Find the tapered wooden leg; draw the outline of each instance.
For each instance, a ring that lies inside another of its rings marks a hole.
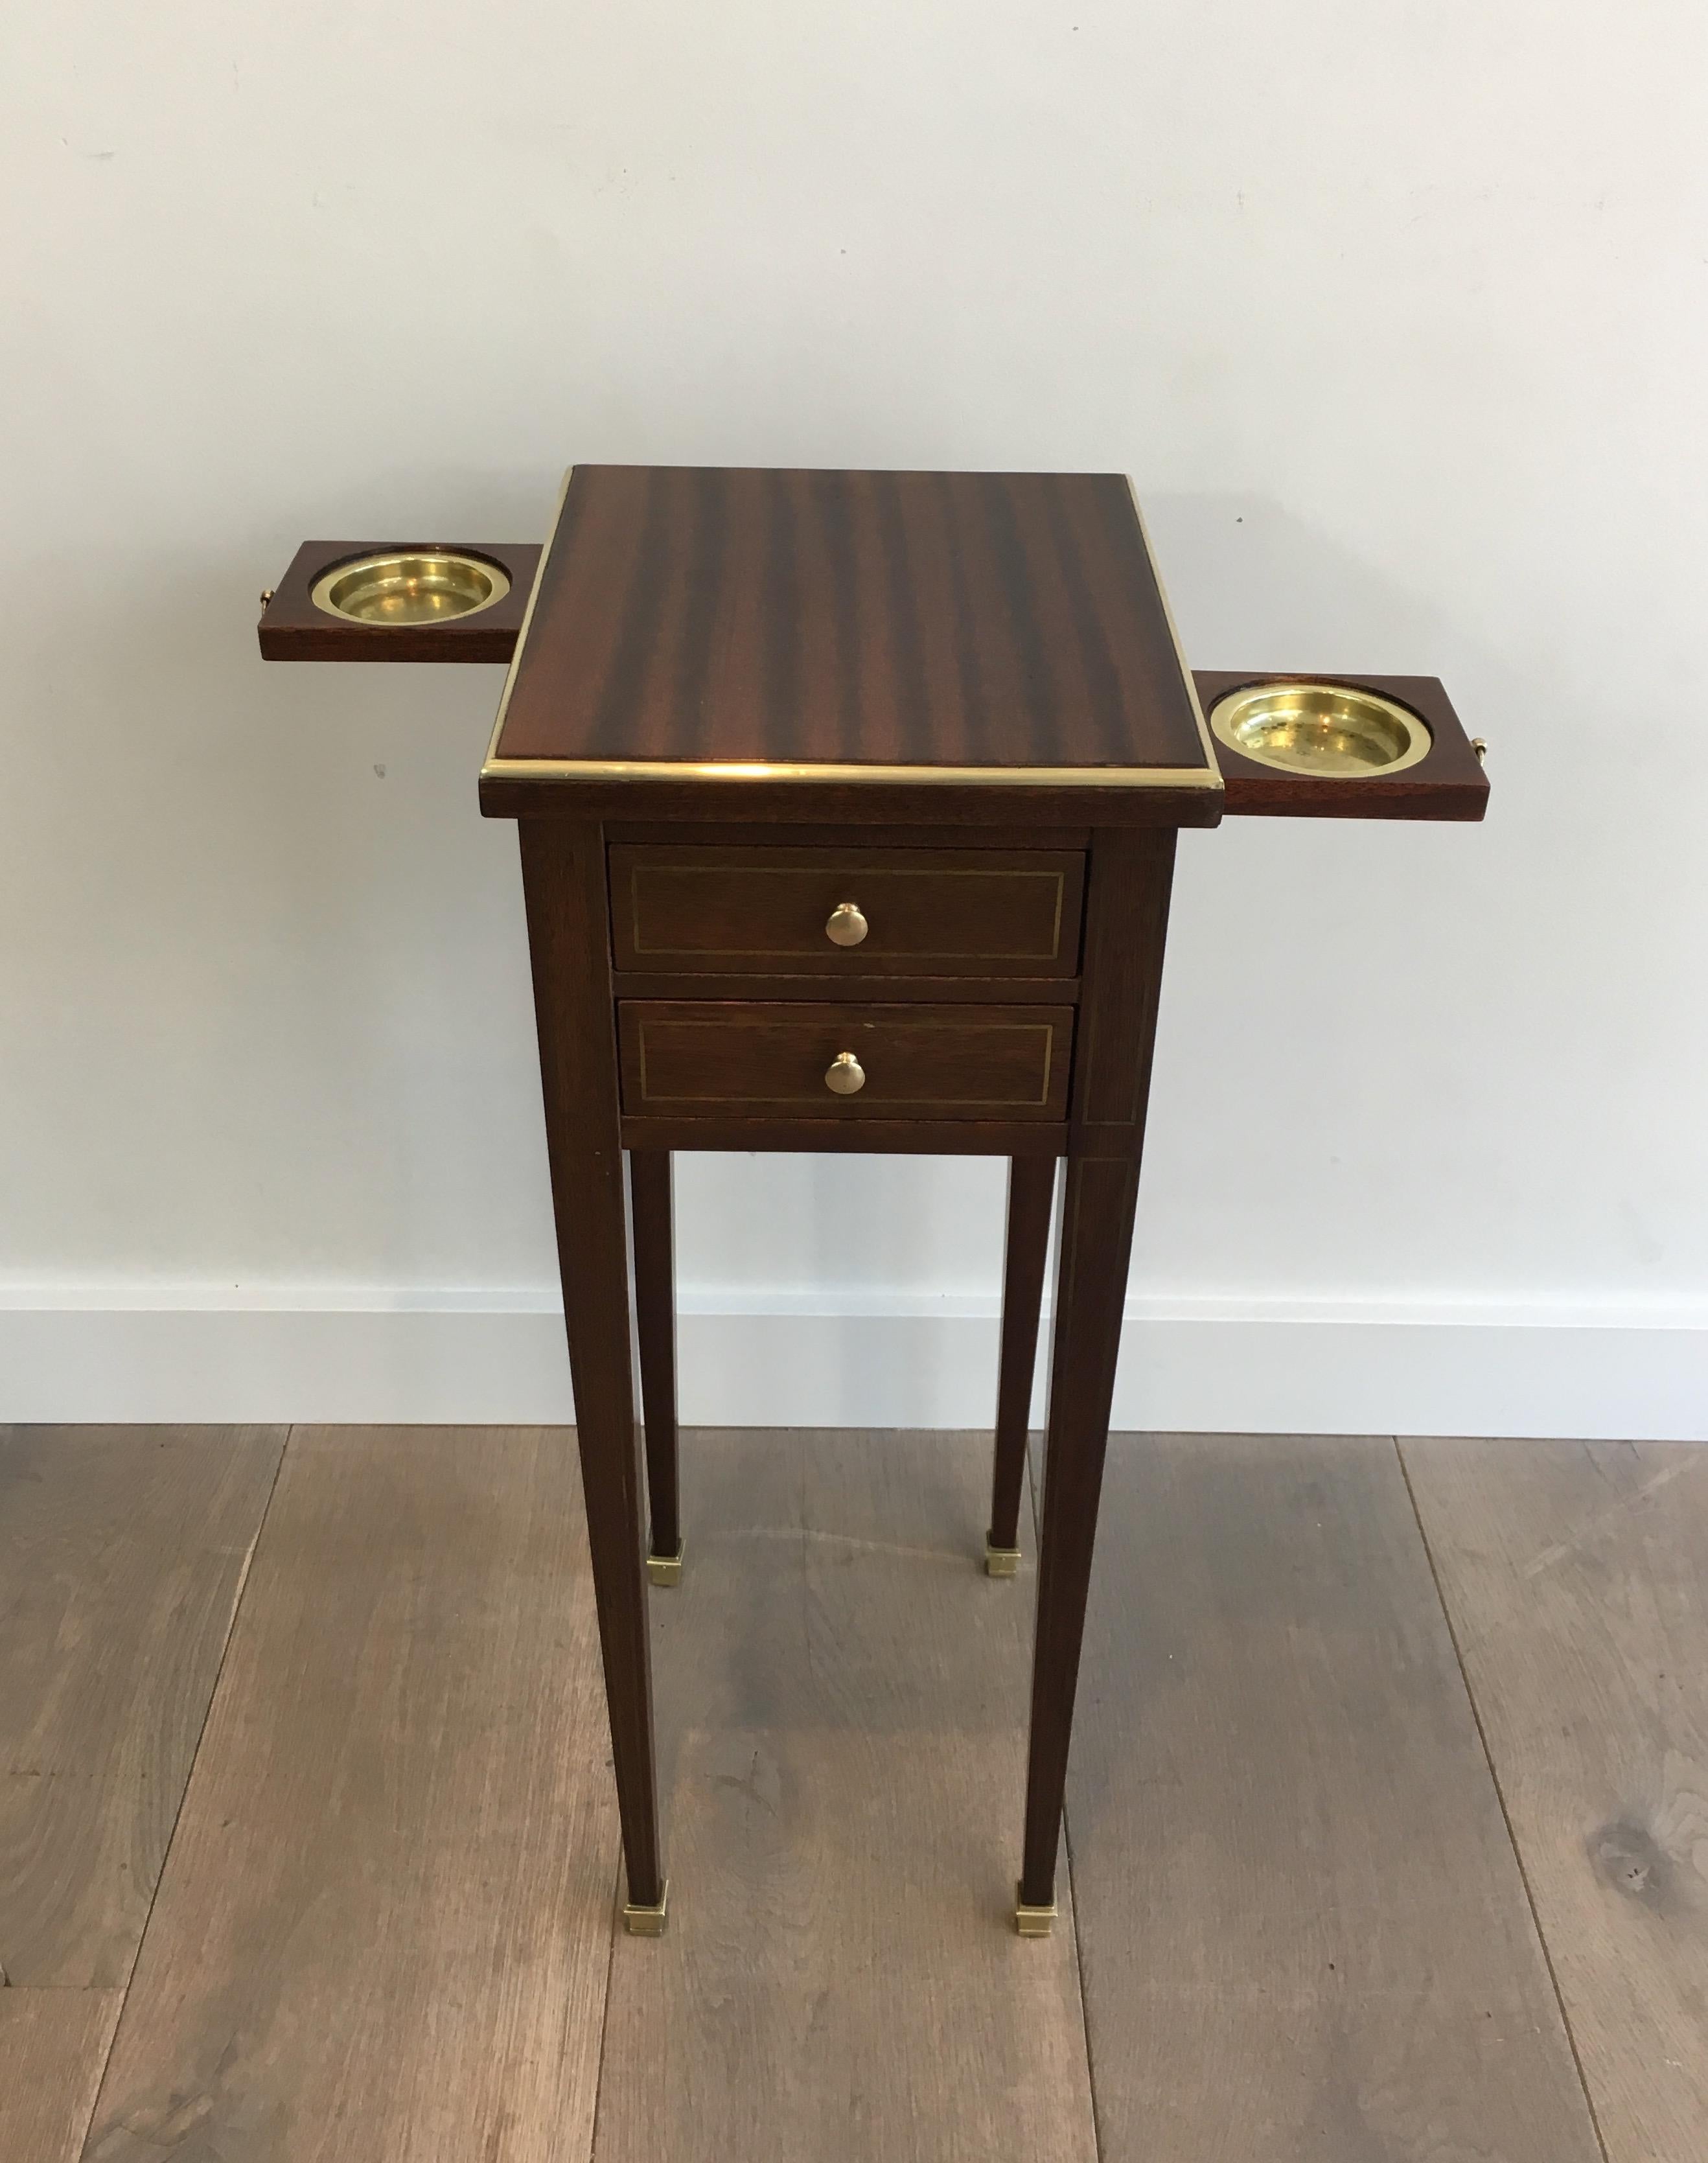
[[[1050,1363],[1023,1862],[1015,1921],[1023,1935],[1047,1933],[1054,1913],[1056,1866],[1088,1587],[1127,1283],[1176,846],[1172,832],[1092,832],[1067,1159],[1061,1184],[1056,1304]]]
[[[555,1221],[592,1566],[628,1888],[628,1927],[649,1935],[662,1928],[667,1897],[658,1823],[646,1582],[642,1569],[642,1485],[631,1354],[628,1261],[612,998],[603,930],[605,904],[603,836],[599,828],[571,820],[521,820],[520,831]]]
[[[644,1149],[629,1153],[636,1322],[649,1509],[648,1577],[658,1585],[679,1582],[683,1560],[678,1494],[672,1168],[669,1151]]]
[[[1070,1160],[1065,1180],[1045,1456],[1027,1794],[1019,1903],[1023,1929],[1028,1908],[1040,1915],[1053,1907],[1056,1865],[1080,1656],[1130,1251],[1138,1173],[1135,1160]]]
[[[1014,1575],[1019,1559],[1019,1526],[1056,1167],[1052,1158],[1024,1157],[1010,1159],[992,1507],[986,1544],[985,1569],[993,1576]]]

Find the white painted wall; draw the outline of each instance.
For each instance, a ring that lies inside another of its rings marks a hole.
[[[1137,1264],[1125,1411],[1181,1422],[1701,1433],[1708,1419],[1708,1182],[1705,692],[1708,16],[1691,0],[1533,5],[969,0],[369,7],[183,0],[133,11],[65,0],[0,28],[0,188],[6,203],[0,780],[0,1410],[20,1416],[532,1416],[568,1407],[547,1305],[553,1271],[513,834],[474,803],[498,672],[264,668],[254,650],[255,594],[315,532],[539,536],[569,460],[1129,469],[1137,479],[1195,661],[1438,673],[1491,751],[1496,810],[1481,830],[1238,823],[1183,841]],[[987,1418],[1000,1171],[971,1162],[694,1159],[681,1171],[689,1411],[707,1417]]]

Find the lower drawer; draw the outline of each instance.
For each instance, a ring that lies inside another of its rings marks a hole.
[[[618,1003],[623,1110],[631,1116],[737,1117],[784,1113],[833,1120],[935,1118],[1061,1120],[1066,1114],[1073,1019],[1071,1008],[640,1001]]]

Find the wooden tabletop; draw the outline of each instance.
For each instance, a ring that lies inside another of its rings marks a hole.
[[[569,479],[502,707],[493,761],[675,768],[735,765],[911,772],[1084,774],[1092,782],[1123,772],[1214,787],[1214,772],[1128,481],[1115,474],[954,474],[577,466]]]

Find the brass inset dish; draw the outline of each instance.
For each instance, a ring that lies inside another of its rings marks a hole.
[[[1398,772],[1421,762],[1433,746],[1429,729],[1418,716],[1388,698],[1356,687],[1324,683],[1270,681],[1245,686],[1219,699],[1208,717],[1215,737],[1249,759],[1276,769],[1327,778],[1352,778]]]
[[[466,617],[500,601],[510,590],[510,577],[497,563],[447,550],[422,550],[364,557],[332,566],[314,583],[311,597],[314,605],[326,613],[357,622],[380,626],[426,626]]]

